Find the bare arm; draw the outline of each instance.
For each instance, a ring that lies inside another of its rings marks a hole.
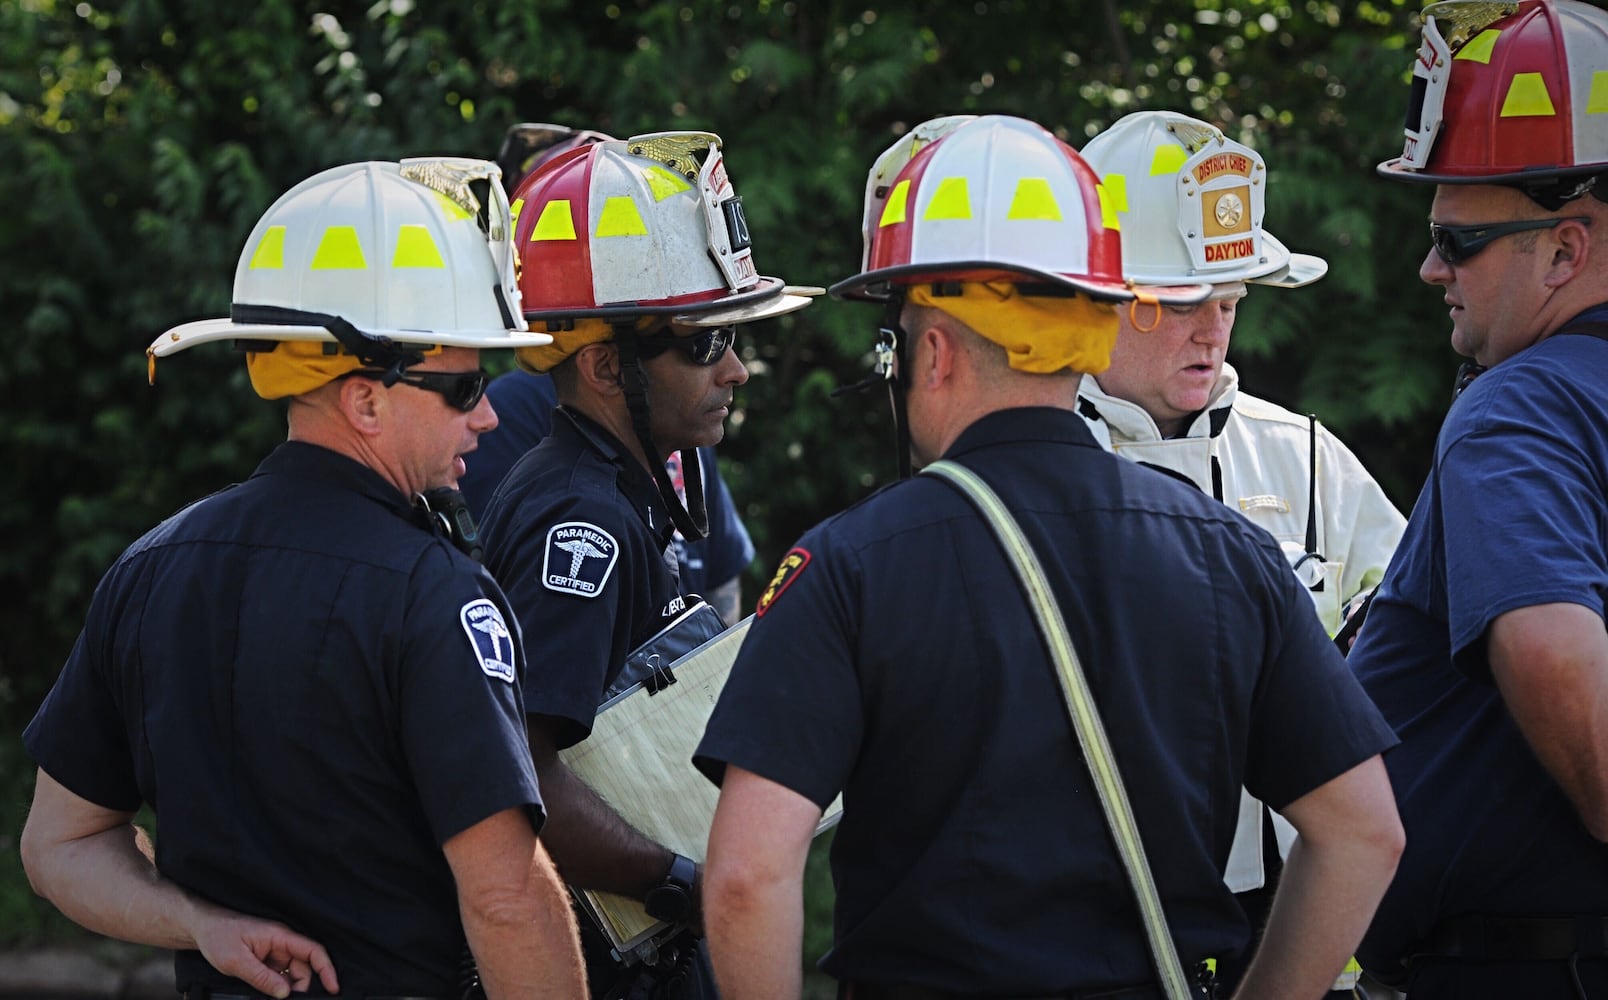
[[[541,716],[530,716],[527,723],[527,733],[548,817],[540,836],[564,880],[579,887],[610,892],[640,900],[666,875],[674,853],[637,831],[591,788],[578,778],[558,758],[550,724]]]
[[[728,766],[709,838],[705,886],[710,950],[721,995],[727,1000],[770,1000],[799,997],[802,986],[803,878],[808,849],[822,811],[815,803],[785,787],[741,769]]]
[[[83,927],[115,938],[175,950],[197,949],[215,969],[271,996],[284,998],[294,990],[307,991],[315,974],[328,993],[339,990],[334,967],[323,947],[275,922],[242,915],[204,901],[162,876],[155,866],[152,846],[144,831],[134,825],[131,813],[108,809],[81,798],[39,770],[32,807],[20,840],[23,864],[34,890]]]
[[[1496,618],[1489,628],[1488,653],[1493,676],[1513,717],[1543,766],[1567,795],[1590,832],[1599,840],[1608,841],[1608,631],[1600,614],[1579,604],[1559,603],[1515,609]]]
[[[1355,949],[1392,878],[1405,841],[1383,760],[1375,756],[1294,801],[1281,812],[1300,833],[1286,862],[1263,939],[1235,995],[1235,1000],[1318,998],[1325,994]]]
[[[456,881],[464,930],[489,998],[551,998],[557,1000],[586,996],[585,975],[574,918],[567,894],[523,811],[509,808],[449,838],[442,846]]]

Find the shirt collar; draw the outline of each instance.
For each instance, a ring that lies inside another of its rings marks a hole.
[[[411,517],[412,501],[376,471],[353,458],[322,446],[300,441],[285,441],[263,459],[251,477],[279,475],[327,483],[361,495],[404,517]]]
[[[675,530],[673,522],[650,475],[619,439],[600,424],[578,410],[561,405],[554,412],[565,419],[554,421],[554,432],[572,432],[586,445],[617,468],[617,479],[623,494],[636,510],[642,520],[654,533],[662,545],[668,545]]]
[[[967,427],[945,453],[944,458],[955,458],[970,452],[1000,444],[1027,443],[1070,444],[1100,450],[1098,443],[1075,411],[1053,407],[1023,407],[996,411],[985,415]]]

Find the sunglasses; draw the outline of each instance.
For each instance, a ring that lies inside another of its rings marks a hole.
[[[700,366],[711,366],[719,362],[735,341],[736,326],[724,326],[700,328],[697,332],[684,336],[667,332],[637,336],[639,355],[644,358],[652,358],[672,348],[684,353],[693,364]]]
[[[489,376],[485,369],[459,372],[403,371],[395,381],[439,394],[450,407],[466,413],[473,411],[484,395]],[[384,382],[388,373],[380,370],[360,369],[341,377],[358,377]]]
[[[1577,221],[1590,225],[1590,217],[1577,216],[1560,218],[1527,220],[1475,225],[1447,225],[1436,223],[1430,225],[1431,239],[1435,249],[1446,264],[1457,265],[1475,256],[1496,239],[1515,233],[1554,228],[1566,221]]]

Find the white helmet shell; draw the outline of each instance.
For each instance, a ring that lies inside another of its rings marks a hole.
[[[899,173],[924,146],[943,138],[959,126],[976,118],[976,115],[949,115],[931,119],[921,123],[883,151],[874,163],[868,175],[865,194],[862,226],[863,246],[861,270],[868,270],[873,239],[880,221],[885,203]]]
[[[511,241],[512,220],[495,163],[467,158],[441,157],[355,163],[330,168],[303,181],[276,200],[255,225],[237,264],[230,318],[191,322],[169,330],[154,341],[149,353],[160,356],[219,339],[336,341],[324,324],[335,316],[367,335],[404,343],[483,348],[538,346],[552,341],[546,333],[529,333],[522,316]],[[470,183],[485,180],[486,212]]]
[[[1267,175],[1265,163],[1256,151],[1229,138],[1209,123],[1172,112],[1143,110],[1123,117],[1088,143],[1081,154],[1101,178],[1103,200],[1121,221],[1124,274],[1137,285],[1167,286],[1190,282],[1228,283],[1241,281],[1293,288],[1316,281],[1327,272],[1328,263],[1312,255],[1293,253],[1263,228]]]
[[[521,182],[514,194],[516,240],[520,256],[526,319],[539,322],[588,317],[618,318],[661,314],[690,325],[713,326],[754,321],[804,308],[819,290],[794,287],[758,272],[742,205],[726,172],[719,137],[710,132],[649,134],[594,143],[554,157]]]
[[[941,120],[933,138],[897,143],[880,157],[868,180],[866,213],[871,241],[860,273],[831,287],[833,296],[881,301],[897,293],[894,286],[932,282],[1004,280],[1064,291],[1075,290],[1106,301],[1131,301],[1137,296],[1122,275],[1121,242],[1116,219],[1104,209],[1097,177],[1075,150],[1036,123],[1011,116],[988,116]],[[1151,290],[1148,297],[1166,304],[1203,301],[1211,289],[1196,279],[1170,289]]]

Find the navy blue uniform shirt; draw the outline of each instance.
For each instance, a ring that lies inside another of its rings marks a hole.
[[[514,464],[550,432],[557,401],[551,378],[516,369],[494,379],[486,389],[500,420],[496,430],[481,435],[477,449],[466,458],[467,472],[458,485],[477,521],[481,521],[494,490]],[[699,448],[709,525],[708,536],[699,542],[685,542],[677,532],[673,540],[679,564],[681,591],[706,596],[744,571],[753,558],[755,549],[720,472],[714,448]]]
[[[629,652],[656,633],[684,607],[670,544],[673,525],[648,471],[606,430],[580,413],[561,406],[556,412],[552,433],[518,461],[488,503],[482,528],[488,568],[503,586],[524,627],[532,668],[525,690],[527,712],[564,720],[556,739],[560,750],[588,736],[604,691],[623,666]]]
[[[766,594],[694,761],[715,778],[729,762],[789,788],[824,807],[842,789],[845,809],[831,852],[836,898],[834,945],[821,967],[840,980],[917,984],[969,994],[1046,995],[1148,982],[1154,977],[1140,918],[1075,739],[1051,661],[1014,573],[987,523],[952,485],[920,476],[890,486],[805,534]],[[1244,786],[1274,807],[1283,806],[1391,745],[1393,737],[1349,673],[1271,536],[1192,487],[1101,451],[1075,412],[1036,408],[994,412],[969,427],[946,455],[974,470],[1002,496],[1043,563],[1109,733],[1181,957],[1188,963],[1244,948],[1250,930],[1222,879]]]
[[[156,864],[166,877],[202,897],[245,913],[281,921],[327,946],[346,994],[448,994],[465,945],[453,876],[440,847],[445,840],[503,809],[524,807],[539,826],[542,808],[524,734],[518,683],[524,671],[518,628],[498,587],[480,566],[417,524],[403,496],[371,469],[325,448],[291,442],[278,447],[246,482],[204,499],[165,521],[130,547],[102,580],[69,661],[24,736],[25,748],[44,771],[77,795],[107,808],[131,811],[148,802],[157,815]],[[178,954],[179,984],[226,982],[193,951]]]
[[[1386,760],[1407,836],[1406,852],[1358,953],[1366,967],[1400,977],[1402,959],[1442,920],[1472,914],[1547,916],[1608,915],[1608,848],[1592,836],[1555,780],[1540,765],[1491,678],[1485,640],[1492,621],[1510,610],[1548,603],[1575,603],[1603,615],[1608,603],[1608,341],[1558,332],[1481,374],[1455,401],[1438,436],[1435,461],[1349,662],[1403,742]],[[1517,993],[1551,996],[1537,980]],[[1584,318],[1608,321],[1608,306]]]

